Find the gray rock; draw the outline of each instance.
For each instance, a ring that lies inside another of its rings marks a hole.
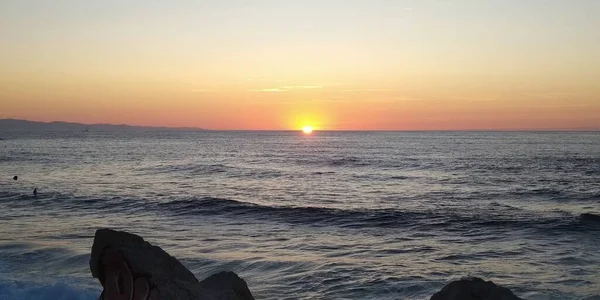
[[[166,300],[255,300],[249,290],[245,281],[232,272],[222,272],[211,276],[200,282],[194,275],[177,260],[159,247],[151,245],[138,235],[107,229],[96,230],[90,261],[90,269],[93,277],[103,281],[103,272],[101,262],[102,251],[109,248],[123,254],[133,274],[137,277],[146,277],[159,291],[159,299]]]
[[[485,281],[479,278],[463,278],[463,279],[449,283],[438,292],[433,295],[429,300],[523,300],[515,295],[507,288],[502,287],[495,284],[491,281]]]

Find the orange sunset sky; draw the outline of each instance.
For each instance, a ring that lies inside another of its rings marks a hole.
[[[200,127],[212,129],[298,129],[306,125],[325,130],[582,129],[600,129],[600,0],[504,0],[490,1],[468,0],[444,1],[363,0],[149,1],[38,1],[4,0],[0,4],[0,117],[45,121]]]

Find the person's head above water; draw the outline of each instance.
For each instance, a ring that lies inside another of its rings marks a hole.
[[[14,176],[13,179],[13,180],[17,180],[18,178],[18,176]]]

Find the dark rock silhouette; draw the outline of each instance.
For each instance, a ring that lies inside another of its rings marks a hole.
[[[138,297],[141,293],[135,290],[141,286],[145,289],[142,295],[148,295],[148,299],[175,300],[254,300],[245,281],[232,272],[223,272],[210,276],[201,282],[175,258],[171,256],[159,247],[151,245],[138,235],[107,229],[96,230],[90,261],[90,269],[94,277],[99,279],[104,288],[103,296],[105,300],[118,299],[146,299],[146,296]],[[111,288],[110,283],[119,283],[119,288]],[[145,279],[146,283],[139,278]]]
[[[430,300],[523,300],[515,295],[508,289],[497,285],[490,281],[485,281],[479,278],[463,278],[463,279],[449,283],[431,297]]]
[[[10,119],[0,119],[0,132],[79,132],[102,131],[192,131],[205,130],[200,128],[186,127],[163,127],[141,126],[136,126],[121,124],[122,125],[104,124],[87,124],[63,122],[58,121],[54,122],[40,122],[24,120]]]
[[[17,181],[15,180],[18,180],[18,176],[14,176],[13,179],[13,180]]]
[[[90,269],[94,278],[98,278],[104,289],[100,299],[109,300],[216,300],[254,300],[252,295],[245,281],[232,272],[221,272],[200,281],[176,259],[157,246],[153,246],[138,235],[107,229],[96,230],[90,261]],[[479,278],[466,278],[449,283],[433,296],[429,300],[523,300],[515,295],[508,289],[497,285],[490,281],[485,281]]]

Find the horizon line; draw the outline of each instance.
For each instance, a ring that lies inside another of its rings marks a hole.
[[[314,129],[314,132],[600,132],[600,128],[584,128],[507,128],[467,129]],[[11,121],[23,121],[27,122],[48,124],[57,123],[62,123],[89,126],[101,125],[108,126],[121,126],[147,128],[155,128],[190,130],[213,131],[256,131],[295,132],[302,131],[302,129],[213,129],[204,127],[184,126],[152,125],[134,125],[122,123],[121,124],[101,123],[84,123],[58,120],[52,121],[39,121],[23,119],[9,118],[1,118],[0,121],[10,120]]]

